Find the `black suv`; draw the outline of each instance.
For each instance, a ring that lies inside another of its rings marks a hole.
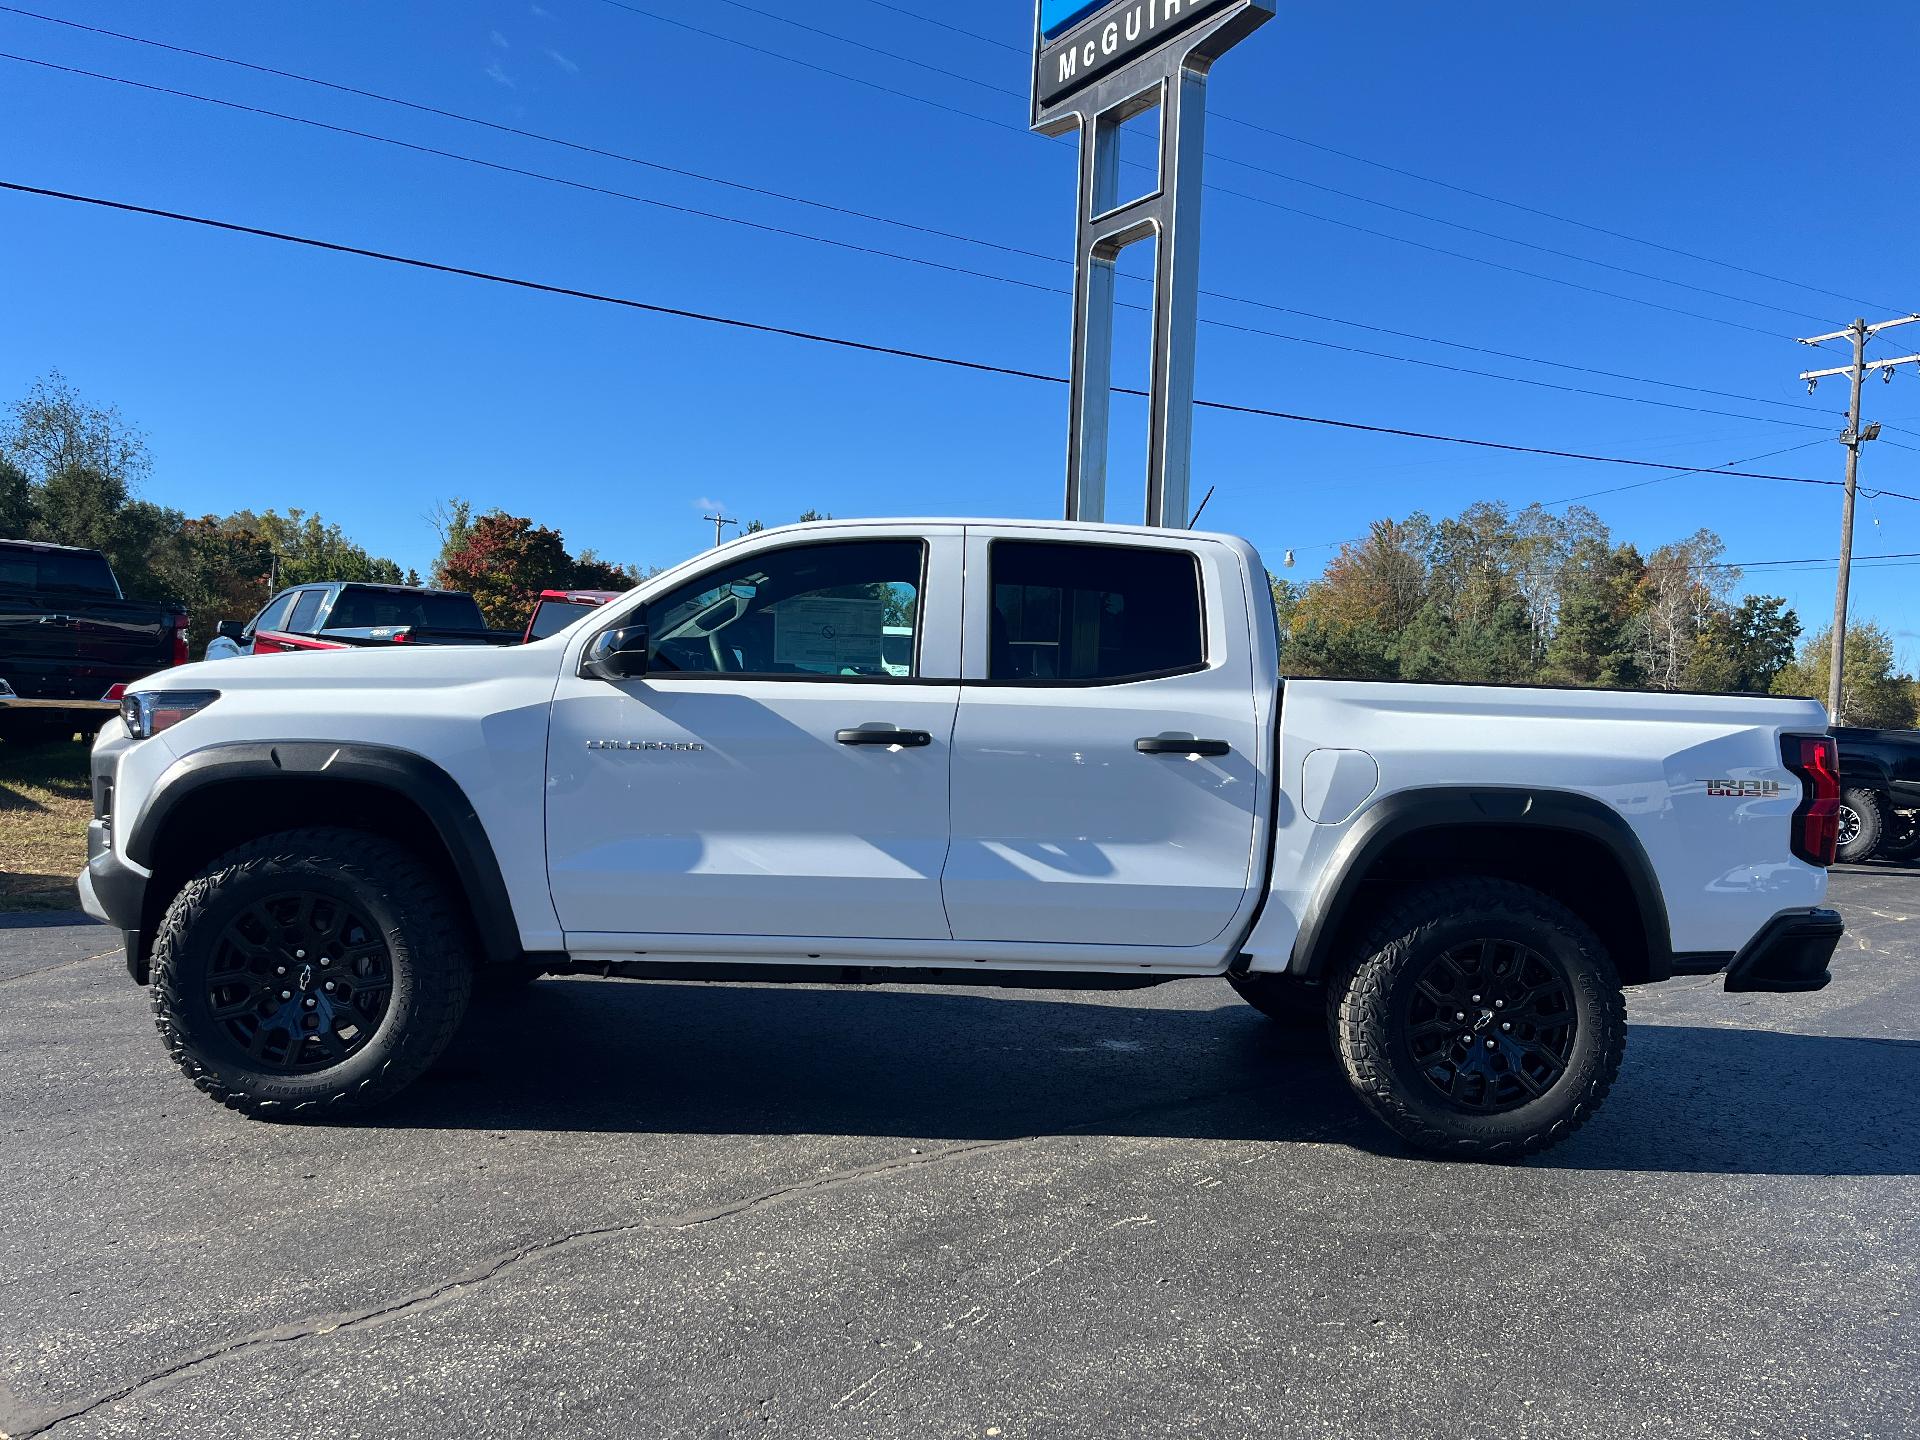
[[[1920,731],[1836,727],[1831,731],[1838,744],[1842,786],[1838,856],[1839,861],[1858,863],[1875,857],[1902,862],[1914,856],[1920,845]]]

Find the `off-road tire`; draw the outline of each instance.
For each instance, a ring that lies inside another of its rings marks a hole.
[[[1912,859],[1920,850],[1920,814],[1910,810],[1892,812],[1889,818],[1889,826],[1877,855],[1888,862],[1903,863]]]
[[[1837,847],[1836,860],[1841,863],[1865,863],[1879,851],[1887,830],[1886,813],[1883,797],[1875,790],[1862,787],[1847,787],[1842,790],[1841,801],[1843,827],[1846,811],[1851,810],[1857,818],[1858,827],[1852,840]]]
[[[1324,987],[1307,985],[1288,976],[1269,974],[1228,975],[1228,982],[1239,997],[1270,1020],[1287,1029],[1325,1034],[1328,1022],[1328,996]]]
[[[455,1033],[467,1007],[473,974],[466,924],[453,907],[443,884],[408,848],[384,838],[348,829],[306,828],[262,837],[218,857],[177,893],[158,927],[152,951],[151,1002],[157,1026],[171,1057],[201,1090],[234,1110],[262,1120],[313,1119],[367,1109],[389,1099],[429,1068]],[[233,917],[265,896],[306,888],[353,905],[384,938],[392,982],[385,1009],[366,1042],[336,1064],[306,1073],[284,1074],[245,1062],[208,1013],[203,981],[219,937]]]
[[[1577,1129],[1600,1106],[1618,1073],[1627,1037],[1624,999],[1614,964],[1594,931],[1564,906],[1535,890],[1500,879],[1468,878],[1426,884],[1404,892],[1384,911],[1330,981],[1330,1027],[1338,1060],[1361,1101],[1382,1121],[1417,1149],[1453,1159],[1513,1161],[1556,1144]],[[1526,945],[1562,969],[1573,1005],[1574,1031],[1565,1071],[1538,1097],[1495,1113],[1471,1113],[1447,1100],[1418,1067],[1404,1019],[1411,1005],[1413,988],[1433,958],[1465,943],[1489,939]]]

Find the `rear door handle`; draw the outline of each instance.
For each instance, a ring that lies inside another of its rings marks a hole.
[[[910,730],[883,728],[846,728],[836,731],[837,743],[853,746],[895,746],[913,748],[929,746],[932,741],[931,733],[923,730]]]
[[[1159,737],[1143,737],[1135,741],[1135,748],[1139,753],[1151,755],[1186,755],[1219,756],[1231,753],[1231,745],[1226,741],[1214,739],[1190,739]]]

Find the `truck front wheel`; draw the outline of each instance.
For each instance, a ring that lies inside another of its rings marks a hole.
[[[1358,1096],[1377,1117],[1420,1150],[1457,1158],[1511,1160],[1542,1150],[1571,1134],[1598,1108],[1618,1073],[1626,1038],[1625,1003],[1614,966],[1593,930],[1558,902],[1529,888],[1500,879],[1465,879],[1420,886],[1402,895],[1370,930],[1332,983],[1331,1029],[1338,1057]]]
[[[466,933],[439,880],[410,850],[382,837],[344,829],[312,828],[263,837],[217,858],[175,895],[156,933],[152,956],[152,1003],[158,1028],[172,1058],[198,1087],[235,1110],[260,1118],[306,1118],[371,1106],[397,1093],[433,1063],[458,1026],[469,998],[473,967],[460,940]]]

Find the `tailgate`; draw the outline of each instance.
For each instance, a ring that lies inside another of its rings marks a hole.
[[[126,682],[167,666],[172,660],[172,614],[155,605],[84,597],[37,596],[17,592],[0,596],[0,674],[22,698],[96,701],[112,685]]]

